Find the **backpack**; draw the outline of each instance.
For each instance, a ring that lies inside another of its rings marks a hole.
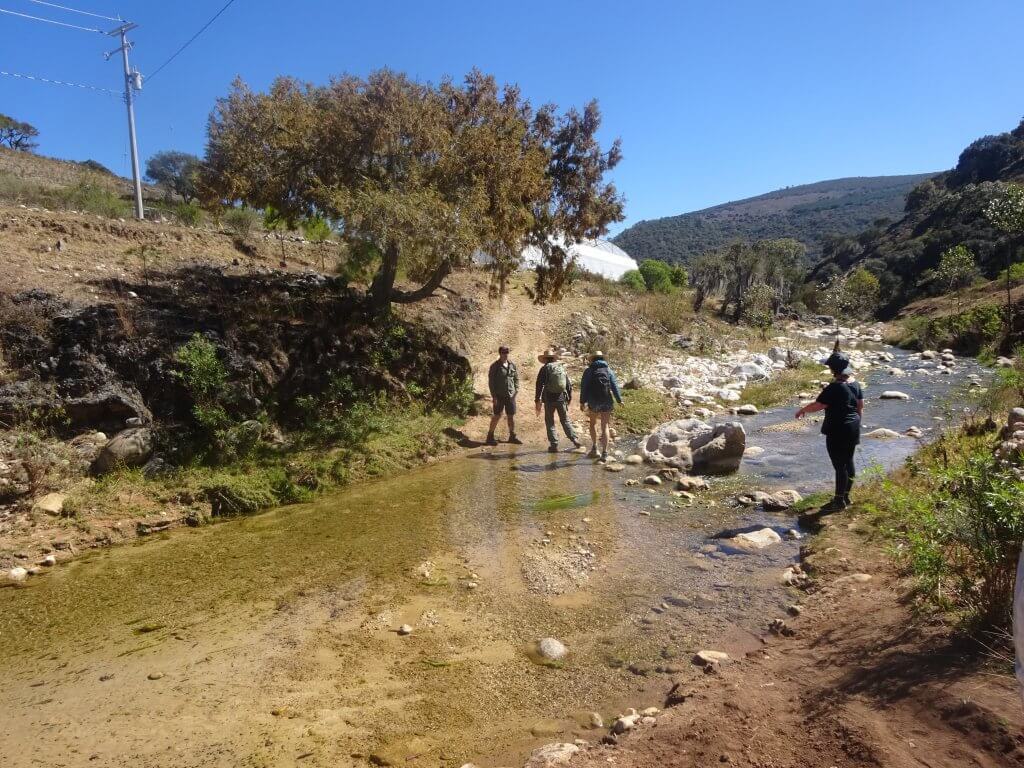
[[[592,378],[593,386],[600,395],[606,400],[610,401],[612,397],[612,391],[610,369],[604,366],[592,369]]]
[[[567,386],[567,375],[564,368],[561,364],[553,363],[548,363],[544,389],[546,394],[555,395],[559,395],[565,393]]]

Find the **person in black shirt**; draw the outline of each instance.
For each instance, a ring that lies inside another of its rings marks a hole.
[[[863,409],[863,392],[861,386],[853,380],[848,357],[836,351],[825,361],[835,379],[825,387],[814,402],[799,409],[795,415],[798,420],[807,414],[825,410],[825,416],[821,430],[826,438],[826,449],[835,470],[835,497],[819,511],[827,513],[845,509],[850,503],[849,495],[855,475],[854,454],[860,439],[861,416]]]

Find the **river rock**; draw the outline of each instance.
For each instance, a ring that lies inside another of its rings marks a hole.
[[[756,406],[752,404],[743,404],[737,408],[737,413],[741,415],[757,415],[759,412]]]
[[[926,360],[934,360],[937,356],[937,352],[933,350],[926,350],[921,352],[921,359]]]
[[[47,567],[54,567],[57,563],[56,557],[52,554],[48,554],[40,562],[41,565]]]
[[[634,711],[632,714],[623,716],[616,719],[612,726],[612,733],[616,735],[620,735],[634,728],[642,717]]]
[[[770,373],[771,369],[770,365],[766,366],[761,365],[755,362],[745,362],[736,366],[730,371],[730,375],[734,377],[741,376],[748,380],[764,380],[770,378]]]
[[[678,490],[690,493],[703,490],[707,490],[711,487],[707,480],[701,477],[696,477],[685,475],[678,478],[676,482],[676,488]]]
[[[765,509],[777,511],[791,508],[802,500],[802,496],[795,490],[791,489],[787,489],[774,492],[764,499],[762,504]]]
[[[890,439],[900,437],[899,433],[893,430],[885,428],[878,428],[865,434],[864,437],[875,439]]]
[[[638,465],[642,464],[644,460],[642,455],[637,454],[633,454],[625,458],[624,462],[629,465]]]
[[[644,477],[644,483],[648,485],[656,486],[660,486],[663,482],[661,476],[654,474]]]
[[[906,435],[913,438],[919,438],[923,436],[923,432],[920,427],[915,426],[911,426],[903,433]]]
[[[711,650],[701,650],[696,653],[694,657],[694,663],[704,667],[715,666],[729,660],[728,653]]]
[[[28,576],[28,570],[22,567],[18,566],[7,571],[6,576],[7,581],[16,583],[25,581]]]
[[[154,445],[152,430],[146,427],[140,427],[123,430],[113,437],[102,449],[92,465],[92,471],[97,474],[102,474],[110,471],[119,466],[134,467],[141,466],[146,463],[152,454]]]
[[[401,636],[406,636],[412,634],[413,630],[413,626],[406,624],[402,624],[397,630],[397,634]]]
[[[733,389],[727,388],[723,388],[716,391],[716,396],[724,402],[735,402],[740,400],[740,393]]]
[[[782,542],[782,540],[778,533],[769,528],[763,528],[756,531],[741,533],[733,537],[723,540],[723,547],[743,552],[756,552]]]
[[[602,717],[600,713],[596,712],[591,712],[589,718],[589,723],[591,728],[599,729],[604,728],[604,722]]]
[[[550,637],[538,640],[536,648],[537,652],[540,657],[548,661],[559,661],[565,658],[568,653],[568,649],[560,640]]]
[[[894,390],[889,390],[881,392],[880,399],[905,400],[909,400],[909,395],[903,392]]]
[[[62,514],[64,504],[68,495],[61,493],[49,493],[37,499],[33,505],[32,510],[55,516],[58,516]]]
[[[568,764],[573,756],[580,751],[578,745],[567,743],[552,743],[534,750],[523,768],[547,768]]]
[[[661,425],[641,442],[641,453],[647,461],[676,467],[686,472],[694,471],[707,474],[717,474],[734,472],[738,469],[745,448],[746,434],[740,422],[726,422],[712,426],[697,419],[680,419]]]
[[[1014,361],[1010,358],[1000,356],[996,359],[995,366],[999,368],[1010,368],[1014,366]]]
[[[1024,407],[1015,407],[1009,411],[1007,419],[1007,426],[1011,432],[1014,428],[1019,424],[1024,424]]]
[[[623,463],[613,461],[606,464],[604,466],[605,471],[612,472],[619,472],[623,471],[627,466]]]
[[[765,453],[765,449],[761,447],[757,446],[747,446],[744,451],[743,457],[749,459],[757,458],[761,456]]]
[[[769,496],[767,492],[757,490],[741,494],[736,497],[737,501],[742,505],[747,506],[755,506],[763,504]]]

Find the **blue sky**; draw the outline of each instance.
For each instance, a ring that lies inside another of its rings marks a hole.
[[[137,106],[142,158],[169,147],[202,154],[207,114],[237,74],[259,89],[282,73],[319,83],[342,71],[362,74],[385,65],[431,81],[476,67],[519,85],[532,101],[579,105],[596,96],[604,112],[604,136],[623,139],[624,160],[613,176],[627,198],[627,222],[680,213],[790,185],[843,176],[912,173],[949,168],[965,144],[982,135],[1010,130],[1024,115],[1024,78],[1019,57],[1024,1],[1010,0],[696,0],[615,2],[563,0],[502,2],[378,2],[236,0],[215,25],[146,87]],[[40,153],[75,159],[96,159],[120,173],[129,173],[124,107],[115,97],[0,77],[0,111],[34,123],[41,131]],[[116,46],[110,38],[0,15],[0,69],[120,89],[119,61],[103,62],[102,53]],[[53,0],[61,4],[136,21],[134,62],[144,74],[153,71],[222,5],[223,1]],[[93,26],[110,24],[22,0],[0,0],[2,8]]]

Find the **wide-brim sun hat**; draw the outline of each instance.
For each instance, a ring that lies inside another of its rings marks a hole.
[[[604,359],[605,355],[602,351],[598,350],[593,352],[589,354],[588,359],[592,362],[599,359]]]
[[[560,356],[558,352],[553,348],[548,348],[538,356],[538,361],[544,363],[558,360]]]

